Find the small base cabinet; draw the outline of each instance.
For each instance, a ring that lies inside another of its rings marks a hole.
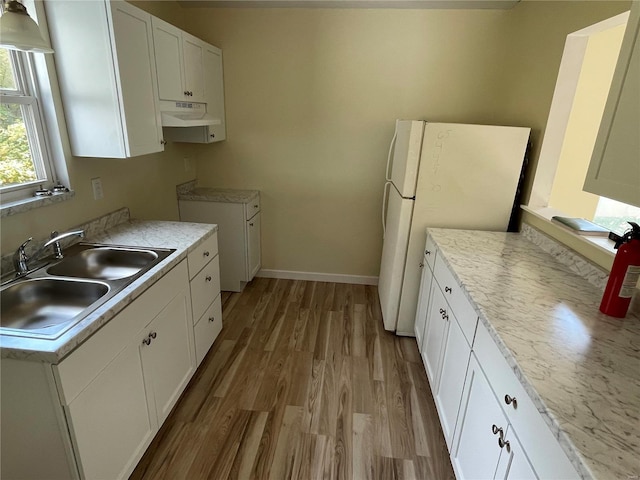
[[[220,254],[220,282],[221,290],[238,292],[242,291],[246,283],[252,280],[261,267],[261,211],[259,195],[246,202],[205,201],[179,200],[180,221],[208,223],[216,223],[219,228],[218,234]]]

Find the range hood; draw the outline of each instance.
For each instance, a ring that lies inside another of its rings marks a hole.
[[[162,127],[191,127],[204,126],[219,125],[222,123],[220,119],[217,119],[207,113],[201,114],[170,112],[162,112],[161,117]]]
[[[178,102],[174,103],[168,102],[161,102],[161,121],[162,127],[196,127],[218,125],[222,125],[222,120],[206,112],[206,108],[205,104],[185,102]]]

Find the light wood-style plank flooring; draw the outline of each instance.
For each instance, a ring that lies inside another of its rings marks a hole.
[[[422,362],[414,339],[394,336],[383,329],[376,288],[370,286],[255,278],[240,294],[223,292],[223,329],[182,397],[132,474],[131,479],[275,479],[348,479],[361,480],[424,479],[445,480],[454,478],[446,447]]]

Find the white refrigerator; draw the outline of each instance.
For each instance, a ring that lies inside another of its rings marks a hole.
[[[378,286],[379,295],[385,329],[401,335],[413,336],[423,253],[427,227],[435,227],[495,231],[507,231],[514,207],[523,167],[530,132],[530,128],[440,123],[397,119],[395,133],[390,145],[384,189],[382,213],[384,240]]]

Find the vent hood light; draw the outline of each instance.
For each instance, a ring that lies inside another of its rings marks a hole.
[[[192,113],[166,112],[162,112],[161,116],[162,118],[162,127],[190,127],[205,126],[218,125],[222,124],[222,121],[206,113],[202,114]]]

